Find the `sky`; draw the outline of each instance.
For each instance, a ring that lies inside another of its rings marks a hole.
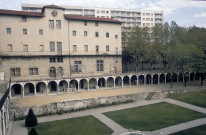
[[[163,10],[164,12],[164,21],[171,22],[171,21],[175,21],[178,25],[187,27],[195,25],[199,27],[205,27],[206,29],[206,0],[0,0],[0,9],[21,10],[21,5],[22,3],[35,4],[44,4],[49,5],[53,4],[57,5],[78,6],[96,7],[113,8],[131,9],[156,10]]]

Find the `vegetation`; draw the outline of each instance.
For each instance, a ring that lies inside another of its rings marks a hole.
[[[94,135],[98,133],[98,135],[111,135],[113,131],[102,123],[92,116],[83,116],[85,117],[74,118],[62,120],[49,122],[43,123],[38,124],[38,125],[36,128],[36,129],[40,135]]]
[[[173,94],[168,97],[170,98],[184,102],[195,105],[196,106],[202,107],[206,108],[206,90],[202,90],[200,91],[196,91],[184,93],[178,94]]]
[[[112,119],[119,124],[128,129],[131,128],[136,130],[147,131],[151,131],[174,125],[185,122],[193,120],[199,118],[206,117],[206,115],[189,109],[184,108],[171,104],[164,102],[160,103],[156,104],[143,106],[134,108],[117,111],[104,113],[107,116]]]
[[[206,133],[206,125],[202,125],[204,126],[200,126],[189,129],[175,133],[171,134],[172,135],[205,135]]]
[[[27,118],[26,116],[25,125],[27,127],[33,127],[37,125],[37,119],[33,112],[33,111],[30,107],[29,112]]]
[[[36,128],[32,128],[30,131],[29,135],[38,135],[38,134],[35,129]]]
[[[203,81],[206,76],[206,28],[200,28],[195,26],[187,28],[180,26],[173,21],[170,24],[166,22],[162,25],[158,25],[150,29],[146,27],[134,27],[131,31],[126,33],[127,37],[127,41],[125,49],[123,52],[123,64],[126,64],[131,61],[135,63],[137,72],[137,64],[141,64],[143,71],[145,62],[146,63],[151,65],[151,70],[153,70],[153,64],[163,64],[165,72],[171,73],[171,88],[172,86],[173,74],[179,72],[183,73],[185,80],[185,88],[188,78],[188,72],[197,72],[200,77],[201,75],[201,85],[203,85]]]

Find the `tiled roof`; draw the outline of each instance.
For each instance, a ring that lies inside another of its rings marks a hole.
[[[105,22],[118,23],[123,23],[121,21],[110,19],[112,18],[103,18],[89,17],[83,16],[73,15],[65,14],[64,17],[65,19],[74,20],[80,20],[95,21]]]
[[[60,9],[65,9],[59,6],[53,5],[47,5],[43,7],[43,11],[45,8],[49,8]]]
[[[43,17],[42,13],[38,12],[32,12],[22,11],[8,10],[0,9],[0,15],[8,15],[23,16],[32,16],[39,17]]]

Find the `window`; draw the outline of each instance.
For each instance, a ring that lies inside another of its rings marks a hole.
[[[50,52],[55,52],[55,42],[50,42]]]
[[[74,72],[78,73],[83,71],[81,69],[82,64],[81,66],[81,61],[74,61]]]
[[[11,28],[7,28],[7,34],[11,34]]]
[[[99,10],[97,10],[97,13],[99,13]]]
[[[58,74],[62,76],[63,74],[63,69],[64,68],[60,67],[58,69]]]
[[[103,60],[97,60],[97,71],[103,71]]]
[[[8,44],[8,51],[11,52],[13,51],[12,46],[12,44]]]
[[[54,28],[54,20],[49,20],[49,28]]]
[[[84,21],[84,26],[87,26],[87,21]]]
[[[98,22],[95,22],[95,26],[98,26]]]
[[[23,52],[28,52],[28,45],[23,45]]]
[[[30,75],[38,75],[38,68],[29,68]]]
[[[96,52],[100,51],[99,50],[99,45],[96,45]]]
[[[116,40],[118,37],[118,35],[115,35]]]
[[[10,75],[13,76],[20,76],[20,68],[14,68],[10,69]]]
[[[107,15],[109,12],[110,11],[106,11]]]
[[[43,35],[43,29],[39,29],[39,35]]]
[[[108,53],[109,49],[109,45],[106,46],[106,50]]]
[[[56,28],[61,29],[61,20],[56,20]]]
[[[63,62],[63,57],[57,57],[57,62]]]
[[[52,77],[56,77],[56,69],[53,67],[51,67],[50,70],[50,76]]]
[[[23,34],[27,35],[25,34],[27,34],[27,29],[23,29]]]
[[[116,46],[115,51],[116,55],[118,55],[118,48]]]
[[[87,36],[87,31],[84,31],[84,36]]]
[[[57,54],[60,55],[62,54],[62,42],[57,42]]]
[[[55,57],[51,57],[50,59],[50,63],[55,63],[56,62],[56,58]]]
[[[109,33],[107,31],[106,36],[107,37],[109,37]]]
[[[88,45],[84,45],[84,51],[87,52],[88,52]]]
[[[73,36],[76,36],[76,31],[73,31]]]
[[[99,37],[99,32],[95,32],[95,37]]]
[[[44,45],[40,45],[40,52],[44,52]]]
[[[77,50],[77,46],[75,45],[73,45],[73,52],[76,52]]]
[[[22,22],[27,22],[27,17],[26,16],[22,16]]]
[[[151,21],[153,21],[153,18],[151,18]]]

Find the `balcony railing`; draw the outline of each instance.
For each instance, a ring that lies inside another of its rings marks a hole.
[[[45,52],[33,51],[26,52],[20,51],[11,51],[13,52],[5,51],[0,51],[0,57],[3,56],[55,56],[59,55],[57,56],[73,55],[120,55],[123,53],[120,51],[70,51],[70,54],[68,51],[56,52],[47,52],[43,51]]]

